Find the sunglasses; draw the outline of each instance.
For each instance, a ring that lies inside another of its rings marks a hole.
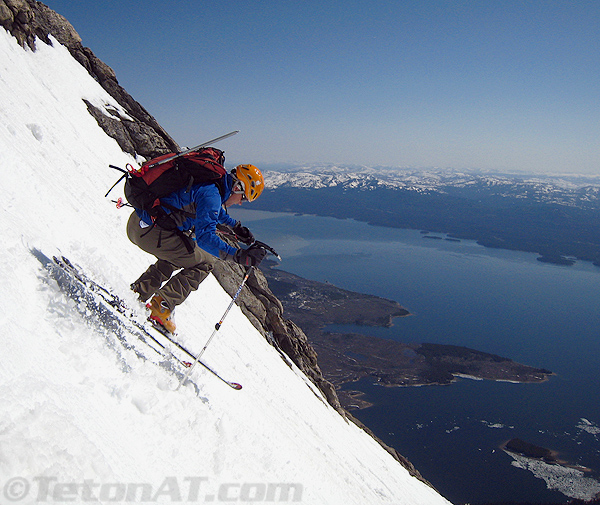
[[[238,194],[242,195],[242,202],[247,200],[247,198],[244,190],[244,186],[242,182],[241,181],[237,181],[237,182],[233,188],[232,191],[233,194]]]

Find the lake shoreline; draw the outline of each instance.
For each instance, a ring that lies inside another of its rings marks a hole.
[[[516,383],[545,383],[553,373],[548,370],[537,368],[515,362],[507,358],[460,346],[427,343],[409,344],[358,333],[337,333],[323,330],[330,325],[349,325],[390,327],[394,319],[410,316],[410,312],[395,301],[338,288],[332,284],[312,281],[276,268],[274,263],[266,262],[262,269],[273,292],[283,304],[285,317],[290,319],[302,328],[318,355],[319,365],[324,375],[336,388],[342,404],[346,409],[367,408],[373,404],[365,400],[360,392],[346,390],[345,386],[366,378],[371,379],[373,383],[387,387],[400,387],[434,385],[449,385],[461,379],[489,380]]]

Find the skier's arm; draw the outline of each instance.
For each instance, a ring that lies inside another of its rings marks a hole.
[[[236,225],[237,221],[230,216],[222,206],[219,207],[220,210],[218,219],[218,223],[223,224],[224,224],[230,227],[234,227]]]
[[[237,223],[222,210],[220,194],[214,185],[214,191],[201,192],[205,193],[194,199],[196,204],[196,215],[194,222],[196,241],[199,247],[217,257],[224,258],[228,255],[233,256],[237,249],[229,245],[218,237],[216,233],[216,227],[217,223],[223,223],[229,225]]]

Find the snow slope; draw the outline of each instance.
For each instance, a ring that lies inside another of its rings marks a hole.
[[[3,195],[0,222],[0,340],[0,500],[20,503],[55,502],[136,503],[144,501],[172,502],[300,502],[310,504],[440,504],[448,502],[397,464],[373,439],[335,413],[297,370],[289,367],[235,306],[205,355],[205,361],[231,379],[243,383],[243,391],[232,390],[199,367],[192,375],[198,389],[189,384],[177,391],[178,378],[156,364],[118,346],[94,318],[83,318],[74,302],[64,295],[29,251],[34,246],[49,255],[62,253],[132,304],[136,304],[127,287],[153,259],[129,243],[124,232],[129,212],[117,209],[102,195],[118,176],[107,165],[134,162],[99,127],[87,111],[83,98],[102,108],[121,108],[56,41],[53,47],[39,43],[37,52],[22,49],[10,35],[0,28],[0,161]],[[181,338],[191,349],[200,349],[230,300],[211,275],[176,313]]]

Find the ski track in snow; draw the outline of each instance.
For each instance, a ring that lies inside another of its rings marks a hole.
[[[134,161],[107,137],[87,111],[83,98],[100,108],[122,109],[56,41],[54,47],[39,43],[36,53],[20,47],[4,30],[0,30],[0,155],[4,195],[0,221],[0,287],[2,352],[0,363],[0,494],[20,503],[47,501],[141,502],[140,495],[127,495],[138,482],[159,502],[186,501],[195,487],[197,502],[230,499],[236,502],[267,500],[270,483],[294,484],[288,497],[315,504],[426,504],[449,503],[427,486],[410,476],[372,439],[318,398],[298,369],[291,369],[235,306],[205,355],[207,363],[245,387],[235,392],[198,367],[192,375],[197,389],[190,383],[175,393],[178,377],[125,347],[57,287],[30,252],[34,246],[49,255],[64,254],[100,283],[112,289],[133,306],[136,302],[127,287],[153,260],[128,242],[125,232],[128,211],[116,209],[103,195],[119,175],[107,167]],[[211,275],[176,313],[181,341],[193,351],[201,348],[230,299]]]

